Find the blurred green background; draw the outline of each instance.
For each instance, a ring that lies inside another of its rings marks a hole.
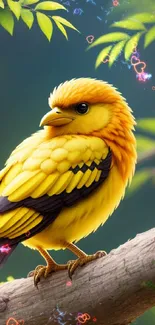
[[[14,35],[10,36],[4,29],[0,28],[1,47],[0,52],[0,119],[1,123],[0,132],[0,146],[1,150],[0,163],[1,168],[12,150],[23,140],[38,129],[41,118],[49,109],[48,104],[48,97],[53,88],[63,81],[73,78],[82,77],[93,77],[107,81],[119,89],[133,110],[136,118],[155,117],[155,92],[151,89],[155,82],[155,66],[154,62],[155,54],[155,42],[146,49],[140,44],[138,48],[141,60],[147,62],[146,72],[152,74],[152,78],[144,83],[137,80],[133,69],[124,64],[123,57],[118,59],[110,70],[107,64],[103,64],[95,71],[94,64],[99,50],[97,46],[86,53],[87,44],[86,37],[92,34],[96,38],[109,31],[109,22],[117,20],[117,11],[121,20],[128,9],[122,0],[122,10],[120,16],[121,3],[115,14],[112,1],[96,1],[94,5],[91,1],[70,1],[66,6],[70,12],[58,13],[80,30],[81,34],[68,29],[69,41],[65,40],[64,36],[55,28],[50,44],[35,23],[30,32],[22,21],[16,22]],[[89,236],[78,243],[79,247],[89,254],[104,249],[109,252],[137,234],[154,227],[154,214],[155,206],[154,201],[155,179],[153,185],[152,178],[146,183],[140,187],[138,191],[123,200],[119,207],[108,220],[105,225]],[[0,281],[4,281],[10,275],[16,278],[26,277],[28,272],[44,262],[37,252],[19,245],[4,267],[0,272]],[[155,314],[151,310],[135,321],[136,325],[153,325],[155,321]],[[68,250],[64,251],[50,252],[57,262],[63,263],[74,257]],[[136,167],[137,169],[148,166],[154,167],[155,158]],[[82,14],[73,14],[74,8],[82,8]],[[151,135],[151,139],[155,139],[155,131]],[[145,134],[150,137],[150,133]]]

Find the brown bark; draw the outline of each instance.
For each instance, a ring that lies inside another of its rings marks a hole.
[[[76,318],[79,312],[89,314],[92,318],[86,323],[91,324],[95,324],[95,319],[97,325],[126,325],[132,322],[147,310],[155,305],[155,228],[136,236],[134,239],[130,240],[116,249],[112,250],[107,256],[92,262],[76,270],[73,279],[71,286],[65,286],[68,279],[67,271],[61,271],[52,275],[46,280],[42,279],[38,286],[38,290],[34,287],[32,278],[16,280],[0,285],[0,325],[46,325],[63,324],[72,325],[77,324]],[[14,321],[8,321],[10,317],[14,318]],[[23,319],[25,322],[19,321]]]

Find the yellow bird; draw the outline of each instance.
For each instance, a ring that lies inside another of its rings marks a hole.
[[[23,141],[12,153],[0,173],[0,265],[4,264],[7,258],[20,242],[29,247],[38,250],[47,262],[47,266],[38,266],[33,273],[36,285],[42,276],[47,277],[51,272],[68,268],[70,277],[71,277],[78,265],[82,265],[103,255],[105,252],[98,252],[93,255],[87,255],[77,247],[74,243],[87,236],[105,222],[117,207],[124,196],[126,187],[131,180],[134,173],[137,156],[136,151],[136,141],[133,133],[135,122],[132,112],[125,100],[117,90],[106,82],[89,78],[71,79],[60,85],[50,94],[49,103],[51,109],[42,119],[40,125],[45,127]],[[52,249],[57,250],[67,248],[79,258],[64,265],[57,264],[52,258],[47,251]]]

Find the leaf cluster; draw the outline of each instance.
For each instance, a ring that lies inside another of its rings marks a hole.
[[[109,67],[111,67],[123,50],[124,52],[124,56],[126,61],[128,61],[132,54],[135,48],[138,44],[142,36],[144,37],[144,48],[150,45],[155,39],[155,25],[150,25],[155,23],[155,15],[147,12],[142,12],[144,13],[139,13],[131,16],[123,20],[113,23],[110,27],[118,28],[121,29],[125,29],[129,31],[136,31],[136,33],[131,36],[129,33],[119,32],[114,32],[103,35],[94,41],[88,48],[89,49],[102,44],[108,43],[112,43],[103,49],[98,55],[96,60],[95,67],[98,68],[99,66],[108,55],[109,59]],[[145,24],[149,24],[149,29],[146,28]]]
[[[52,1],[47,1],[39,2],[39,0],[18,0],[20,1],[7,0],[6,4],[1,0],[0,1],[0,25],[12,35],[14,30],[14,17],[18,20],[21,19],[27,26],[30,30],[32,28],[35,17],[41,30],[50,42],[53,32],[53,21],[62,33],[68,40],[68,36],[64,26],[68,27],[77,31],[78,31],[69,21],[60,16],[53,16],[43,13],[48,11],[63,10],[67,10],[64,6],[59,3]]]

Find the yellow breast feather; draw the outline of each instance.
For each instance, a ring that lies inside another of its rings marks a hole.
[[[70,189],[71,184],[75,183],[80,189],[80,183],[89,186],[88,180],[91,176],[91,181],[97,177],[97,170],[93,174],[87,171],[87,172],[83,174],[79,173],[75,174],[69,171],[71,167],[73,168],[77,166],[81,167],[84,163],[89,166],[93,161],[99,164],[100,160],[105,158],[108,153],[108,148],[105,143],[101,139],[93,137],[69,136],[59,137],[58,141],[54,138],[38,145],[38,140],[35,146],[30,146],[29,141],[24,145],[24,141],[19,150],[15,150],[8,160],[8,165],[12,160],[12,168],[11,166],[7,172],[7,164],[6,167],[6,172],[3,176],[1,182],[1,195],[8,197],[9,201],[13,202],[17,202],[30,196],[33,198],[39,197],[45,194],[52,195],[61,193],[65,189],[71,190]],[[28,159],[25,153],[29,150]],[[77,185],[77,179],[79,180]]]
[[[30,198],[36,200],[46,195],[51,198],[64,192],[69,195],[76,189],[79,190],[84,188],[88,188],[94,183],[99,181],[101,174],[100,164],[107,156],[109,150],[104,141],[96,137],[78,136],[61,136],[50,140],[45,138],[43,143],[43,132],[41,131],[40,138],[35,134],[19,145],[13,152],[6,164],[6,167],[0,172],[1,180],[0,190],[1,192],[1,198],[6,198],[10,204],[17,202],[17,208],[0,214],[0,237],[16,238],[30,231],[36,226],[43,221],[42,210],[35,209],[35,204],[30,208],[25,206],[25,199]],[[56,206],[52,206],[51,211],[51,215],[53,210]],[[73,203],[70,198],[70,205]]]

